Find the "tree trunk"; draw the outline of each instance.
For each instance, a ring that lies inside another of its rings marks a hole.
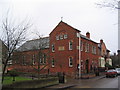
[[[7,59],[4,65],[2,73],[2,82],[3,84],[5,72],[7,64],[6,63],[8,61]]]
[[[4,66],[2,72],[2,85],[3,83],[5,74],[6,66],[7,68],[7,63],[10,57],[10,53],[6,60],[4,64]]]

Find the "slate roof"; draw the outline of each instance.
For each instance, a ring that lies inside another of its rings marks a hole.
[[[80,34],[81,38],[83,38],[87,40],[91,41],[97,44],[98,44],[98,43],[85,36],[81,34],[81,36]]]
[[[44,38],[32,40],[27,41],[21,46],[16,50],[19,51],[26,51],[40,49],[41,47],[41,49],[45,48],[43,49],[48,48],[49,48],[49,37],[44,37]]]

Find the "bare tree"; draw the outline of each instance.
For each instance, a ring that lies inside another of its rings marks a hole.
[[[100,6],[102,9],[102,7],[106,7],[116,10],[114,9],[119,9],[118,6],[118,4],[120,0],[103,0],[103,2],[96,3],[96,5]]]
[[[38,43],[38,55],[37,56],[39,57],[37,58],[37,69],[36,68],[34,68],[37,72],[38,73],[38,80],[40,78],[40,71],[42,70],[51,63],[49,62],[49,51],[46,53],[43,52],[44,49],[45,49],[46,46],[47,46],[48,42],[47,42],[47,39],[44,39],[43,35],[40,35],[40,33],[37,31],[33,33],[38,36],[39,43]],[[44,44],[42,39],[44,39]],[[45,59],[46,58],[46,60]],[[46,60],[48,60],[46,61]],[[42,67],[41,67],[42,66]]]
[[[0,37],[3,42],[7,47],[7,56],[5,62],[4,60],[3,70],[2,77],[2,81],[3,83],[6,68],[9,60],[11,59],[13,53],[19,45],[21,45],[26,39],[26,35],[27,31],[32,25],[28,22],[25,21],[27,20],[23,20],[21,23],[16,22],[16,20],[12,20],[14,19],[8,17],[7,15],[4,20],[2,22],[2,26],[1,28],[2,32],[3,32],[1,37]]]

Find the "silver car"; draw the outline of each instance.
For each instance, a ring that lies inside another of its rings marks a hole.
[[[116,70],[118,75],[120,75],[120,68],[116,68],[115,70]]]

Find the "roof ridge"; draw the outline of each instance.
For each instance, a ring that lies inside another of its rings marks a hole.
[[[38,40],[42,39],[49,38],[49,36],[46,37],[38,38],[26,41],[28,42]]]
[[[84,36],[81,38],[84,38],[93,42],[98,44],[98,43],[89,38],[82,34],[79,35]]]
[[[81,31],[68,24],[65,22],[62,21],[58,24],[63,23],[69,26],[77,31],[81,32]]]
[[[79,32],[81,32],[81,31],[68,24],[65,22],[64,22],[61,20],[56,26],[50,33],[49,36],[57,27],[58,26],[62,23],[70,27]]]

